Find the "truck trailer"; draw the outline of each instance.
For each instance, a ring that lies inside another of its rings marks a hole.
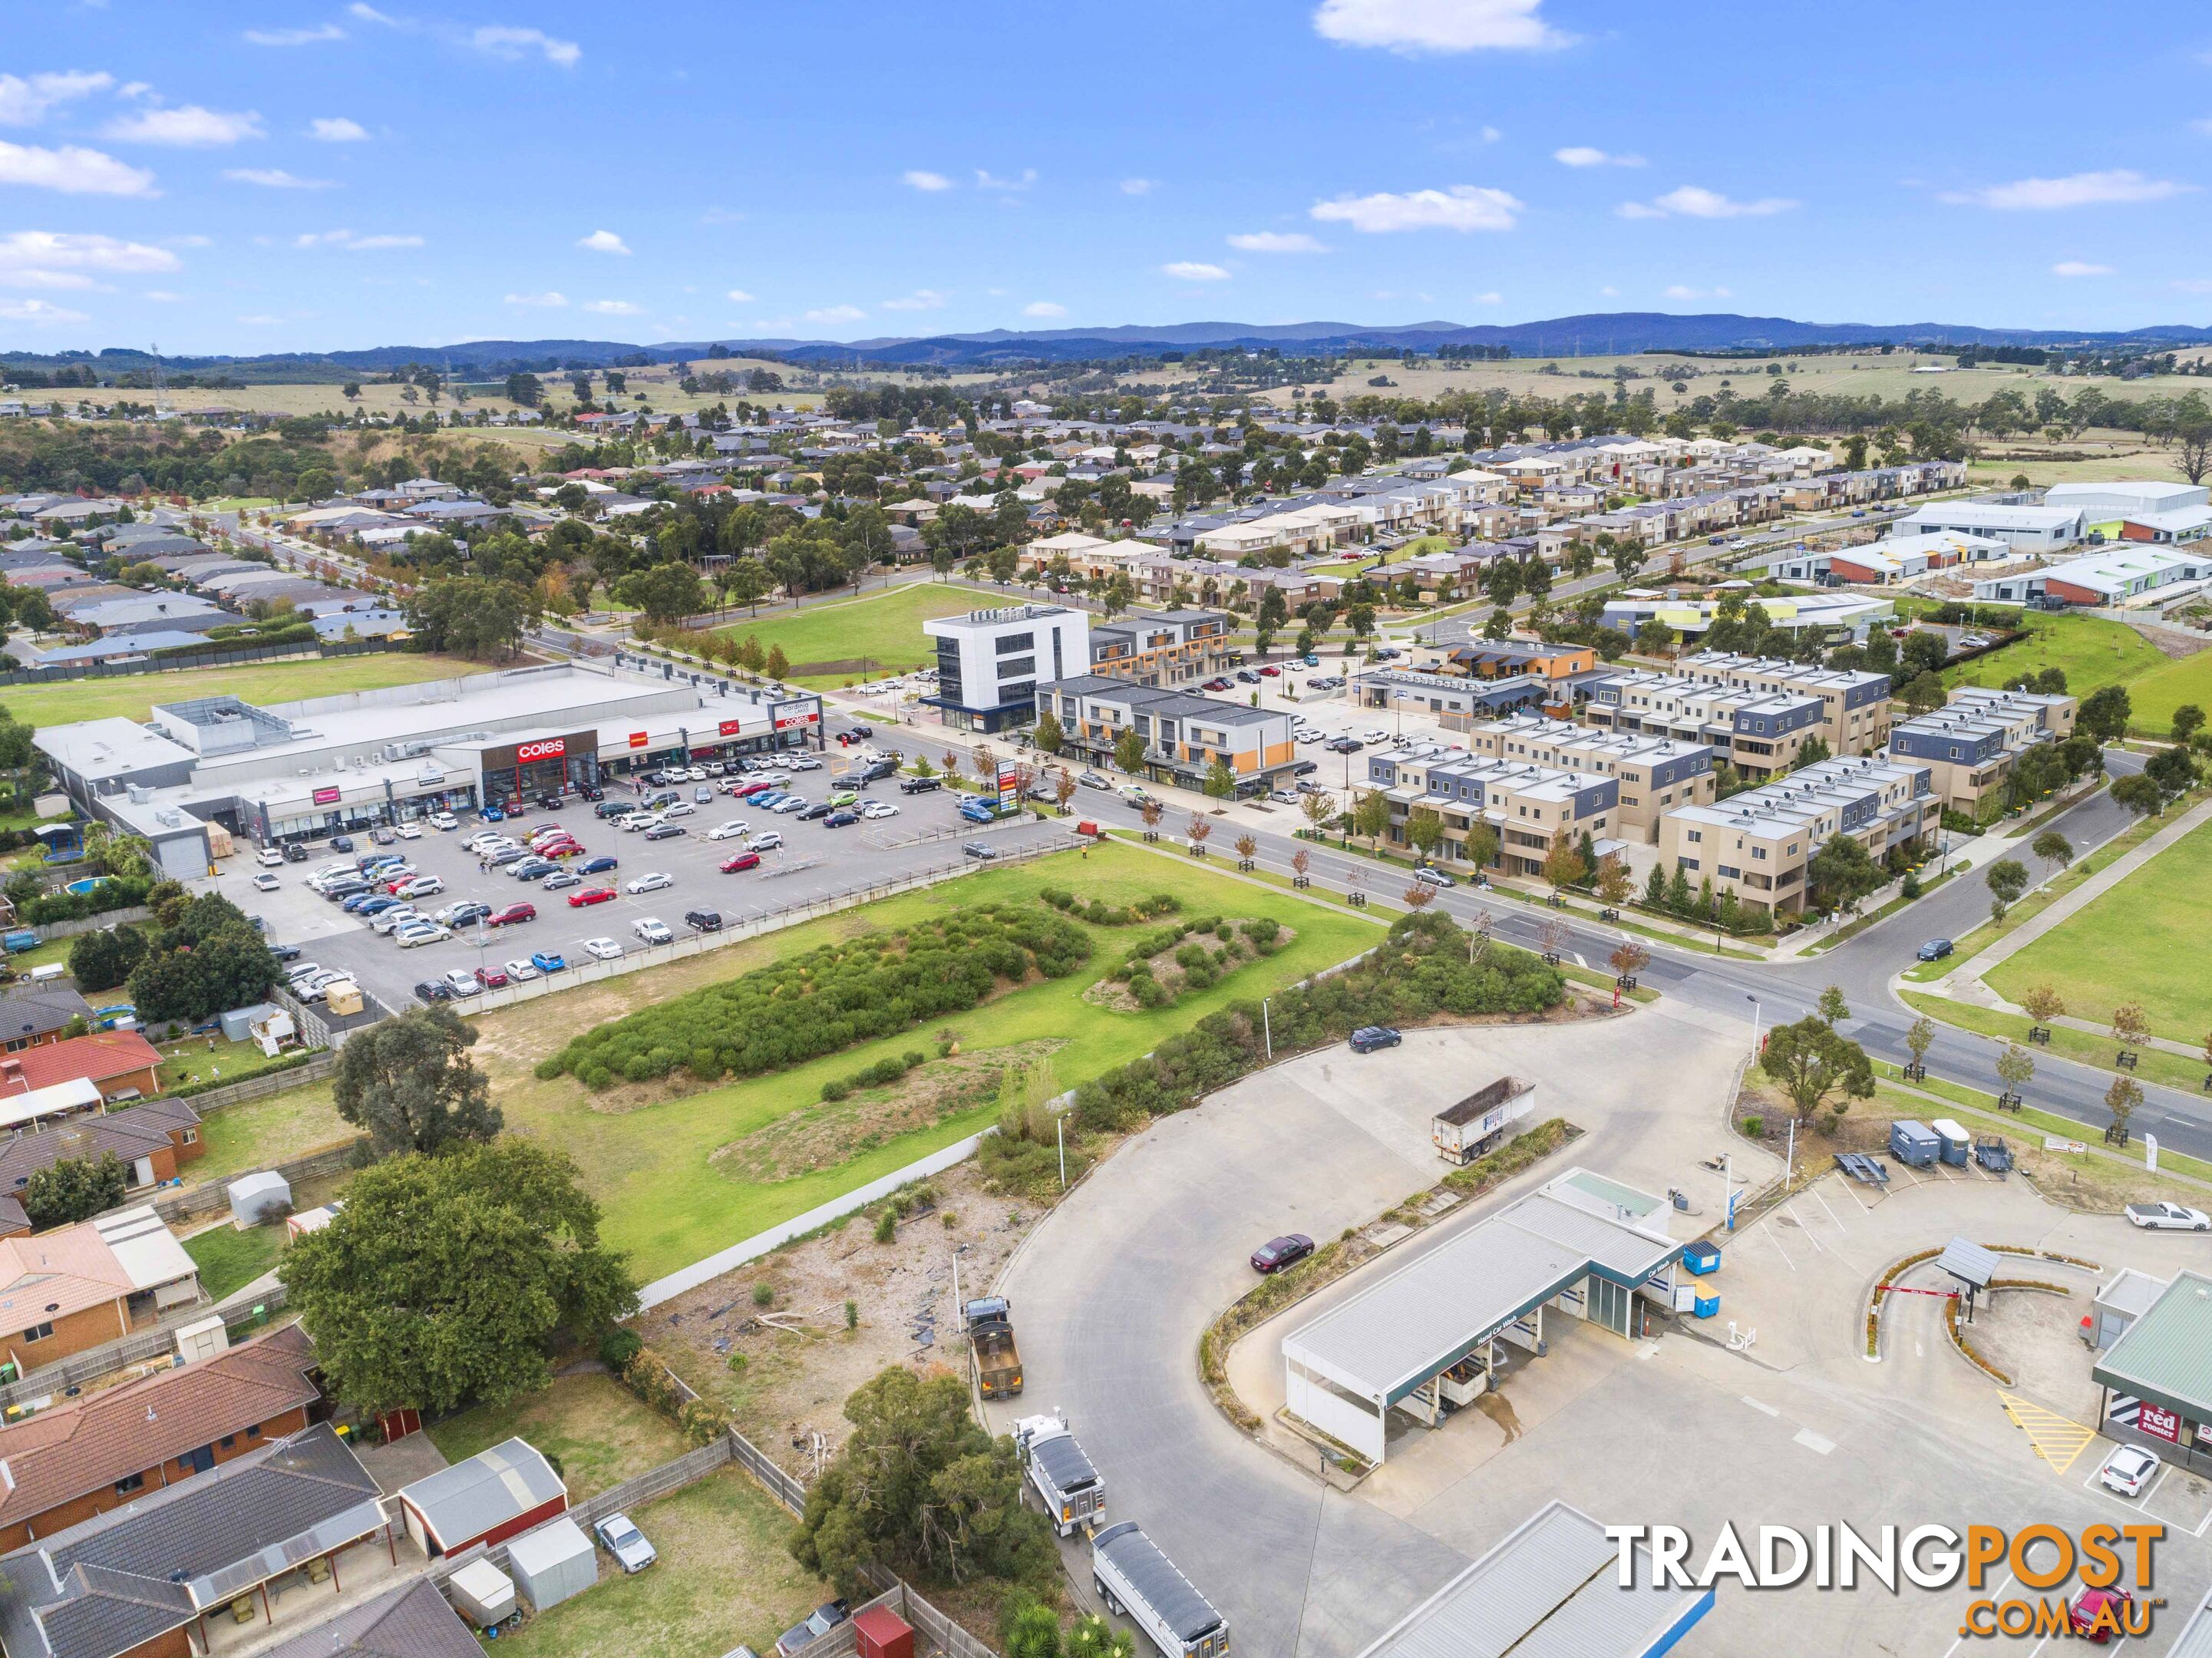
[[[1024,1375],[1012,1324],[1010,1303],[1004,1297],[994,1297],[969,1301],[963,1309],[977,1383],[983,1399],[1018,1397],[1023,1390]]]
[[[1013,1438],[1017,1452],[1060,1537],[1068,1537],[1080,1526],[1102,1522],[1105,1509],[1105,1486],[1102,1478],[1072,1434],[1064,1417],[1056,1413],[1021,1418],[1014,1424]]]
[[[1092,1541],[1094,1587],[1110,1611],[1130,1617],[1166,1658],[1221,1658],[1230,1649],[1228,1623],[1133,1521],[1124,1521],[1097,1533]]]
[[[1437,1114],[1432,1121],[1432,1142],[1441,1157],[1462,1166],[1500,1144],[1515,1125],[1530,1116],[1535,1103],[1535,1083],[1504,1076]]]

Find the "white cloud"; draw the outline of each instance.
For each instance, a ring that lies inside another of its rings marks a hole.
[[[50,189],[66,193],[143,197],[154,195],[152,173],[131,167],[103,152],[70,144],[53,149],[19,145],[0,141],[0,185],[17,185]]]
[[[1122,180],[1119,187],[1122,193],[1135,196],[1143,196],[1150,194],[1157,185],[1157,181],[1144,177],[1132,177]]]
[[[1565,45],[1570,38],[1553,29],[1538,15],[1540,0],[1323,0],[1312,16],[1315,28],[1324,38],[1346,45],[1383,47],[1403,53],[1458,52],[1483,49],[1536,50]]]
[[[1402,193],[1383,192],[1317,203],[1309,215],[1318,221],[1343,222],[1361,232],[1370,234],[1437,228],[1462,231],[1510,229],[1523,204],[1506,191],[1489,187],[1455,185],[1447,190],[1430,189]]]
[[[2169,198],[2192,188],[2173,181],[2149,179],[2129,168],[2084,173],[2052,179],[2032,178],[1968,191],[1944,193],[1940,199],[1950,203],[1978,205],[2001,210],[2048,210],[2095,204],[2143,203]]]
[[[167,245],[174,247],[200,247],[212,245],[212,239],[204,234],[186,234],[166,239]]]
[[[149,95],[153,91],[152,83],[143,81],[133,81],[125,84],[117,89],[117,96],[128,100],[137,100]]]
[[[1261,232],[1230,234],[1225,240],[1228,245],[1244,252],[1267,253],[1323,252],[1329,250],[1315,237],[1304,233]]]
[[[1493,125],[1486,125],[1480,129],[1480,137],[1484,143],[1493,143],[1498,142],[1504,136],[1500,129]]]
[[[1605,167],[1640,167],[1645,165],[1644,157],[1632,154],[1613,154],[1590,146],[1569,146],[1553,151],[1553,160],[1569,167],[1585,168]]]
[[[389,27],[398,27],[398,21],[360,0],[356,0],[348,8],[349,15],[358,20]]]
[[[0,237],[0,286],[80,290],[98,287],[97,276],[135,275],[169,271],[180,267],[176,256],[164,248],[96,234],[18,231]]]
[[[331,246],[353,251],[374,251],[418,247],[424,245],[424,238],[416,234],[382,234],[359,235],[349,229],[341,228],[321,233],[305,233],[295,238],[293,246],[303,249],[319,246]]]
[[[866,313],[861,308],[848,304],[841,304],[810,310],[803,313],[804,319],[816,324],[829,325],[856,321],[865,318]]]
[[[0,299],[0,319],[45,325],[81,323],[89,320],[88,314],[54,305],[44,300],[33,298],[18,301]]]
[[[317,190],[332,187],[333,181],[301,178],[280,168],[240,168],[225,170],[223,176],[230,180],[274,189]]]
[[[567,306],[568,302],[565,296],[554,289],[538,294],[522,294],[510,293],[503,296],[503,303],[509,305],[537,307],[556,308]]]
[[[1607,297],[1618,297],[1620,289],[1609,284],[1601,287],[1599,292],[1601,296]]]
[[[975,170],[977,189],[994,191],[1011,192],[1028,190],[1037,180],[1038,172],[1033,167],[1025,169],[1017,178],[1001,178],[981,168]]]
[[[1678,284],[1668,287],[1664,291],[1664,297],[1676,301],[1695,301],[1709,299],[1723,299],[1731,297],[1730,290],[1724,287],[1716,287],[1710,289],[1700,289],[1689,286]]]
[[[1159,267],[1164,274],[1184,282],[1207,282],[1230,280],[1231,272],[1220,265],[1200,261],[1177,261],[1166,264]]]
[[[916,312],[942,308],[947,302],[948,296],[942,291],[923,288],[902,298],[882,301],[882,308],[898,312]]]
[[[155,289],[145,291],[142,297],[149,301],[160,303],[176,303],[183,301],[186,296],[169,290]]]
[[[151,108],[111,123],[104,131],[106,137],[118,141],[182,147],[218,147],[264,137],[258,112],[216,112],[198,105]]]
[[[107,72],[70,71],[35,74],[25,78],[10,74],[0,75],[0,125],[23,126],[37,125],[57,106],[112,87],[114,80]]]
[[[269,30],[246,29],[243,37],[248,43],[266,47],[291,47],[346,39],[345,32],[335,23],[312,27],[303,27]]]
[[[632,316],[642,314],[643,307],[629,301],[612,299],[584,301],[580,307],[582,310],[600,314],[620,316]]]
[[[1632,219],[1655,219],[1677,216],[1711,220],[1775,215],[1796,208],[1800,203],[1790,198],[1769,197],[1741,202],[1698,186],[1685,185],[1662,195],[1649,204],[1633,202],[1622,203],[1617,210],[1620,216]]]
[[[714,206],[705,210],[700,216],[700,223],[710,225],[729,225],[744,222],[746,216],[743,212]]]
[[[468,44],[478,50],[510,61],[521,59],[534,52],[541,55],[545,62],[564,68],[573,67],[581,58],[580,47],[575,42],[552,37],[537,27],[486,26],[477,27],[467,37]]]
[[[1503,304],[1503,295],[1495,291],[1489,291],[1475,296],[1474,303],[1488,306]]]
[[[914,189],[926,192],[945,191],[952,188],[951,181],[944,174],[923,169],[909,169],[902,174],[902,181]]]
[[[1064,305],[1047,301],[1037,301],[1023,307],[1022,315],[1035,319],[1059,319],[1067,316],[1067,309]]]
[[[2056,262],[2051,268],[2052,274],[2060,277],[2069,278],[2101,276],[2115,274],[2114,268],[2108,265],[2075,260]]]
[[[350,118],[315,118],[311,121],[307,134],[317,141],[327,143],[352,143],[367,141],[370,135],[366,128]]]
[[[633,252],[618,234],[604,229],[597,229],[578,240],[576,246],[587,251],[626,256]]]
[[[0,264],[0,286],[56,290],[84,291],[104,286],[82,272],[54,270],[37,268],[14,269]]]
[[[734,288],[727,291],[726,298],[733,302],[740,304],[750,304],[755,302],[755,296],[741,289]]]

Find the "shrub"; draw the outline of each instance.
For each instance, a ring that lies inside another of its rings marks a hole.
[[[874,1241],[878,1243],[890,1243],[896,1238],[898,1217],[895,1209],[887,1206],[878,1214],[873,1233]]]
[[[1742,1123],[1742,1129],[1747,1137],[1755,1139],[1764,1137],[1764,1117],[1756,1114],[1744,1117]]]
[[[599,1344],[599,1357],[610,1370],[618,1373],[624,1371],[644,1344],[635,1333],[620,1327],[613,1327],[603,1334]]]
[[[821,1084],[820,1096],[823,1101],[833,1102],[842,1100],[848,1096],[852,1090],[850,1084],[845,1079],[830,1079]]]
[[[750,1293],[751,1303],[757,1308],[766,1309],[773,1305],[775,1299],[775,1286],[766,1279],[757,1281],[753,1285]]]

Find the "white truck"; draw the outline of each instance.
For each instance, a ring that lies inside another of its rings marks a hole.
[[[1058,1413],[1019,1418],[1015,1424],[1012,1436],[1018,1455],[1060,1537],[1069,1537],[1079,1527],[1102,1522],[1106,1507],[1104,1481],[1073,1436],[1063,1415]]]
[[[2126,1205],[2125,1212],[2130,1221],[2137,1227],[2150,1230],[2185,1230],[2202,1231],[2212,1229],[2212,1218],[2203,1212],[2165,1201]]]
[[[1231,1645],[1227,1622],[1133,1521],[1124,1521],[1098,1532],[1092,1540],[1093,1585],[1110,1612],[1131,1618],[1165,1658],[1224,1658]]]
[[[1441,1157],[1458,1166],[1470,1162],[1502,1142],[1513,1125],[1530,1116],[1536,1101],[1536,1084],[1507,1076],[1499,1078],[1437,1114],[1432,1121],[1431,1141]]]

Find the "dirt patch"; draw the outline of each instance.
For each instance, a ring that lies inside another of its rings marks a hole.
[[[749,1183],[771,1184],[844,1163],[890,1139],[997,1100],[1007,1069],[1028,1069],[1066,1044],[1064,1039],[1047,1039],[926,1062],[894,1084],[861,1090],[840,1101],[817,1101],[714,1151],[710,1159],[726,1178]]]
[[[834,1455],[848,1430],[841,1409],[849,1394],[889,1365],[966,1370],[954,1285],[956,1265],[961,1297],[985,1294],[1013,1248],[1046,1211],[986,1192],[972,1160],[932,1179],[935,1206],[898,1224],[891,1242],[878,1243],[865,1214],[723,1277],[639,1318],[634,1327],[696,1391],[725,1406],[741,1431],[787,1470],[805,1479],[816,1470],[816,1433],[824,1458]],[[774,1290],[771,1310],[797,1327],[777,1329],[757,1317],[754,1285],[765,1282]],[[846,1329],[844,1303],[854,1303],[856,1325]]]
[[[2037,1279],[2066,1285],[2070,1292],[2065,1296],[2018,1290],[2000,1290],[1980,1299],[1972,1324],[1961,1327],[1963,1333],[1986,1360],[2013,1378],[2018,1392],[2064,1412],[2081,1416],[2095,1410],[2098,1388],[2087,1379],[2077,1323],[2088,1309],[2094,1276],[2039,1260],[2005,1258],[1999,1269],[2000,1277]]]
[[[1251,918],[1230,918],[1221,924],[1231,929],[1231,938],[1223,940],[1217,931],[1189,933],[1145,957],[1125,957],[1113,975],[1095,983],[1083,993],[1085,1002],[1114,1011],[1127,1012],[1172,1005],[1190,986],[1194,965],[1201,978],[1198,987],[1206,987],[1261,958],[1254,940],[1243,931],[1246,926],[1263,925]],[[1278,924],[1270,943],[1270,954],[1291,943],[1297,935],[1293,928]],[[1139,987],[1148,977],[1158,989],[1142,993]]]

